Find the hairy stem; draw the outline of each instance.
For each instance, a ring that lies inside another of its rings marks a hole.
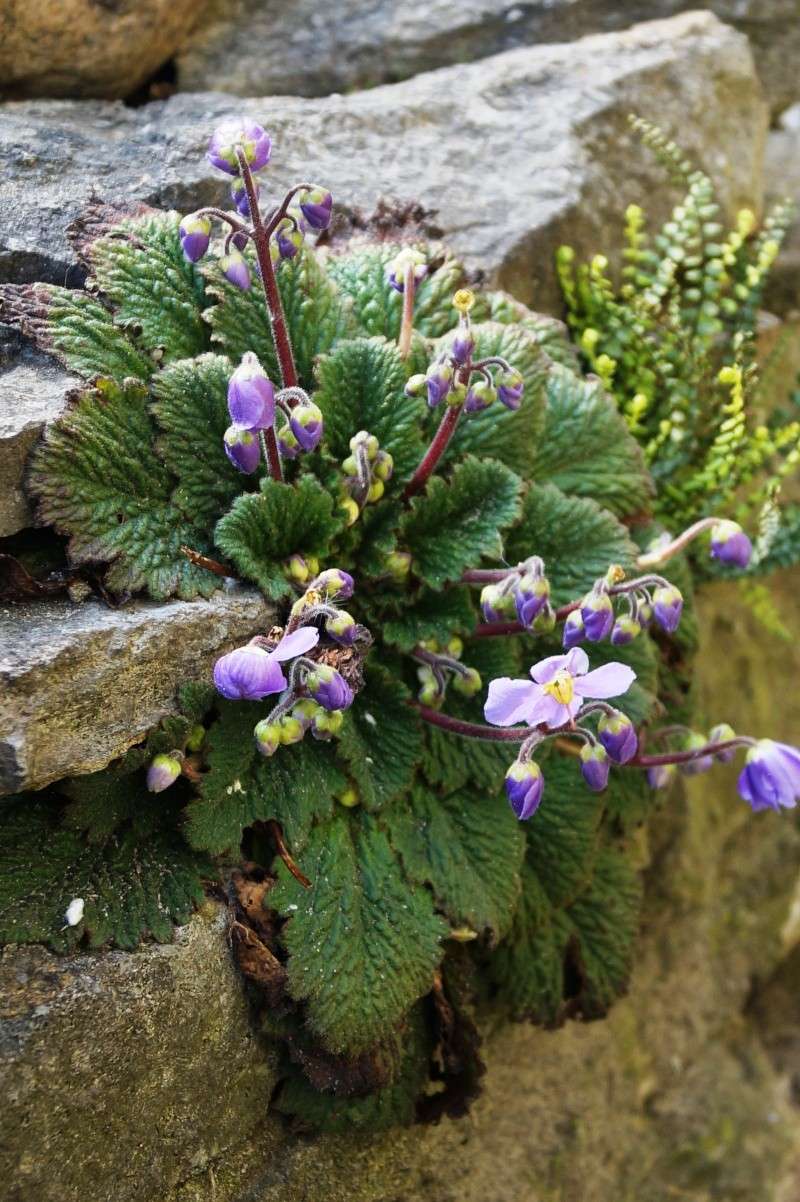
[[[464,406],[460,404],[453,406],[449,406],[429,447],[411,479],[406,486],[402,496],[406,501],[424,489],[425,485],[441,459],[454,433]]]
[[[479,723],[473,723],[455,718],[413,701],[409,702],[417,711],[425,722],[463,737],[498,742],[521,743],[531,736],[531,728],[499,728]]]
[[[694,523],[668,544],[638,557],[636,563],[639,568],[644,569],[656,567],[666,562],[676,554],[683,550],[685,546],[700,534],[716,525],[720,519],[713,517],[706,517]]]
[[[413,316],[416,284],[415,279],[415,268],[412,262],[406,268],[404,282],[402,321],[398,342],[398,350],[402,359],[406,359],[410,351],[413,328]]]
[[[701,747],[689,750],[669,752],[657,755],[645,755],[637,756],[629,760],[624,764],[618,766],[645,768],[667,765],[687,763],[706,756],[712,756],[725,750],[754,745],[757,741],[744,735],[721,742],[707,744]]]

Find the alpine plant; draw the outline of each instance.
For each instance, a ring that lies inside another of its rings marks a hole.
[[[696,635],[685,547],[706,535],[716,562],[740,571],[751,557],[751,536],[722,511],[704,514],[675,536],[651,520],[655,490],[637,441],[598,377],[582,378],[562,326],[498,292],[474,293],[459,262],[397,219],[397,236],[337,236],[330,191],[310,181],[270,197],[271,138],[258,123],[246,121],[213,133],[207,158],[229,181],[231,207],[206,206],[191,214],[96,207],[74,234],[90,276],[83,292],[41,283],[3,289],[3,313],[85,381],[34,455],[29,480],[40,520],[66,537],[74,570],[105,564],[103,596],[198,599],[227,595],[252,614],[252,637],[221,647],[211,671],[199,668],[180,690],[177,711],[115,765],[2,807],[2,935],[5,939],[134,946],[148,933],[165,940],[216,876],[227,882],[233,947],[243,971],[261,988],[266,1028],[288,1048],[276,1106],[318,1128],[373,1127],[460,1111],[479,1090],[478,1040],[470,1003],[487,989],[508,1015],[556,1026],[568,1015],[599,1017],[625,988],[633,952],[640,892],[627,837],[675,773],[702,770],[747,748],[738,791],[754,810],[792,808],[800,794],[800,752],[739,736],[721,722],[707,736],[692,728],[688,692]],[[471,1054],[452,1076],[443,1049],[456,1023]]]

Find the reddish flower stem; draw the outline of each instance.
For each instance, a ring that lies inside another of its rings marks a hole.
[[[501,728],[460,720],[413,701],[409,702],[426,722],[457,735],[464,737],[490,741],[523,743],[532,733],[531,728]]]
[[[636,756],[621,766],[644,768],[687,763],[706,756],[712,756],[723,751],[743,746],[753,746],[754,740],[747,737],[739,737],[725,741],[711,744],[694,749],[647,756],[647,755]]]
[[[402,322],[398,342],[398,350],[401,358],[406,359],[410,351],[413,328],[413,316],[416,285],[415,278],[415,268],[413,264],[409,264],[405,270],[403,301]]]
[[[403,499],[407,500],[423,490],[445,451],[455,431],[464,405],[448,406],[437,431],[426,453],[406,487],[403,493]]]

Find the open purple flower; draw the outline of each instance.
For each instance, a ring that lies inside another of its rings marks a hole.
[[[266,165],[271,155],[271,140],[263,128],[252,120],[245,120],[241,122],[228,122],[216,130],[210,140],[206,156],[213,165],[228,175],[237,176],[241,173],[236,151],[238,147],[242,149],[246,160],[253,172],[258,171]]]
[[[505,787],[508,799],[517,818],[522,821],[529,819],[537,810],[542,798],[544,786],[544,779],[540,767],[533,761],[523,763],[517,760],[512,763],[505,776]]]
[[[738,790],[743,799],[748,801],[754,811],[767,809],[794,808],[800,795],[800,750],[788,745],[768,740],[760,740],[748,753],[737,783]]]
[[[227,395],[229,413],[234,424],[252,430],[265,429],[273,425],[275,412],[275,396],[274,387],[264,371],[256,355],[248,351],[242,358],[240,366],[235,370],[229,381]]]
[[[280,664],[303,654],[315,646],[319,640],[319,631],[313,627],[304,626],[282,638],[275,648],[268,651],[254,642],[228,653],[217,660],[213,672],[214,684],[218,691],[229,700],[259,700],[268,695],[283,691],[288,685]]]
[[[739,524],[729,520],[721,520],[712,527],[710,554],[722,563],[746,569],[750,561],[752,554],[752,542]]]
[[[627,691],[637,676],[631,668],[620,663],[612,662],[589,672],[589,659],[581,648],[574,648],[565,655],[550,656],[530,668],[531,682],[502,677],[491,682],[484,711],[487,721],[497,726],[511,726],[523,721],[531,726],[544,725],[550,728],[560,727],[574,719],[585,699],[604,699],[618,696]]]

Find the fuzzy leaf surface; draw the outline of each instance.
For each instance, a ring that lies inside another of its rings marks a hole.
[[[603,811],[603,798],[585,786],[577,760],[555,754],[542,761],[545,789],[541,804],[535,815],[525,826],[528,849],[528,862],[535,872],[554,908],[568,904],[590,881],[597,848],[597,834]]]
[[[616,998],[625,992],[630,972],[636,935],[638,930],[642,890],[639,877],[624,854],[607,847],[598,857],[591,885],[574,903],[567,912],[569,923],[578,940],[578,964],[582,979],[580,998],[581,1013],[587,1018],[602,1017]]]
[[[428,586],[439,588],[448,581],[456,581],[467,567],[476,565],[482,556],[492,554],[499,558],[503,550],[501,531],[513,521],[519,512],[520,480],[510,469],[497,461],[469,456],[458,464],[447,481],[436,475],[430,479],[425,494],[415,498],[403,524],[403,536],[412,554],[416,573]]]
[[[563,991],[563,965],[568,932],[561,916],[552,911],[546,894],[533,868],[526,860],[521,869],[521,894],[509,934],[493,954],[490,965],[491,975],[498,988],[500,1000],[508,1006],[515,1019],[527,1018],[544,1025],[557,1025],[562,1007]]]
[[[507,293],[496,291],[488,294],[487,299],[489,303],[493,321],[520,326],[534,335],[541,350],[545,352],[552,361],[574,370],[578,370],[579,362],[577,353],[569,338],[569,332],[565,323],[553,317],[533,311]]]
[[[288,973],[292,996],[307,1001],[309,1026],[331,1051],[355,1053],[382,1039],[428,989],[442,954],[441,943],[448,929],[434,911],[429,891],[409,885],[386,836],[368,814],[341,814],[313,829],[303,857],[303,869],[313,885],[306,891],[280,864],[278,884],[270,893],[270,904],[288,918],[282,934],[289,952]]]
[[[458,586],[440,594],[426,589],[411,605],[396,616],[386,620],[382,629],[382,635],[386,641],[404,651],[409,651],[421,641],[435,640],[444,645],[453,634],[468,635],[476,624],[476,612],[472,604],[468,586]]]
[[[380,808],[409,788],[420,753],[422,738],[419,720],[408,702],[410,695],[404,685],[389,672],[376,666],[369,666],[366,673],[366,683],[346,717],[337,745],[339,760],[357,784],[362,803],[369,809]]]

